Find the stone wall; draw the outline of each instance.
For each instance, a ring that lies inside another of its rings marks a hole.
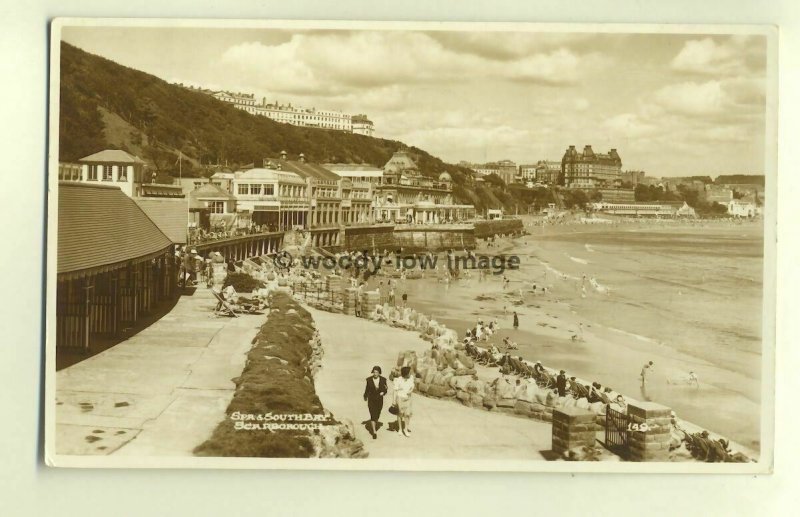
[[[593,412],[575,407],[558,408],[553,411],[552,424],[552,451],[562,454],[577,449],[588,447],[594,448],[596,444],[596,433],[602,428],[595,423],[595,416]]]
[[[476,221],[474,224],[474,234],[476,239],[485,239],[497,235],[507,235],[522,232],[524,227],[521,219],[498,219],[496,220]]]
[[[395,247],[402,247],[404,251],[412,252],[441,251],[452,249],[460,250],[467,249],[475,249],[476,243],[474,229],[471,225],[440,225],[436,227],[413,226],[396,227],[394,231]]]
[[[344,230],[344,249],[357,251],[368,250],[371,252],[374,250],[393,250],[397,248],[394,235],[394,227],[390,225],[376,225],[378,226],[356,227],[349,227]]]
[[[477,238],[486,238],[499,234],[510,234],[523,231],[522,220],[508,220],[482,221],[466,224],[419,225],[378,225],[359,227],[348,227],[344,229],[344,235],[338,247],[325,246],[326,249],[363,250],[394,250],[401,248],[410,253],[433,251],[476,249]]]

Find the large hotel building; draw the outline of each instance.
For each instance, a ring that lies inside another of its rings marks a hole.
[[[264,97],[259,104],[253,94],[234,93],[223,91],[210,92],[210,95],[237,108],[252,114],[266,117],[278,122],[290,124],[297,126],[318,128],[342,131],[368,136],[374,136],[374,125],[365,114],[350,115],[338,111],[299,107],[288,104],[284,105],[277,102],[269,105]]]
[[[558,180],[558,184],[566,187],[585,188],[617,187],[621,185],[621,159],[615,148],[606,153],[595,153],[590,145],[585,146],[583,152],[578,152],[574,145],[570,145],[563,157],[561,163],[561,170]]]

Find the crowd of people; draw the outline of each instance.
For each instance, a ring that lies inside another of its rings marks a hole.
[[[264,224],[258,225],[254,223],[249,226],[241,227],[229,227],[224,224],[220,224],[208,227],[210,229],[198,228],[190,228],[188,234],[188,241],[190,245],[200,244],[225,239],[244,236],[261,233],[265,233],[278,231],[277,226]]]

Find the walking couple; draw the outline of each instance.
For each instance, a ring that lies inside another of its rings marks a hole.
[[[397,430],[407,437],[411,434],[410,421],[412,415],[411,398],[415,383],[410,367],[404,365],[401,369],[401,375],[393,380],[393,403],[389,410],[390,413],[397,415]],[[380,415],[383,407],[384,397],[388,392],[388,383],[386,378],[382,376],[382,369],[378,366],[374,366],[371,374],[366,380],[366,385],[363,397],[367,403],[370,415],[370,419],[368,423],[368,429],[373,439],[377,439],[377,431],[380,426]]]

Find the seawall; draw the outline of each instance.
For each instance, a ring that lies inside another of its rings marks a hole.
[[[335,243],[327,244],[323,243],[321,247],[334,251],[343,249],[348,250],[392,250],[400,248],[410,253],[430,251],[442,251],[450,249],[475,249],[478,239],[486,239],[496,235],[505,235],[523,232],[523,222],[518,219],[490,220],[471,223],[462,223],[427,225],[416,224],[378,225],[347,227],[341,232]]]

